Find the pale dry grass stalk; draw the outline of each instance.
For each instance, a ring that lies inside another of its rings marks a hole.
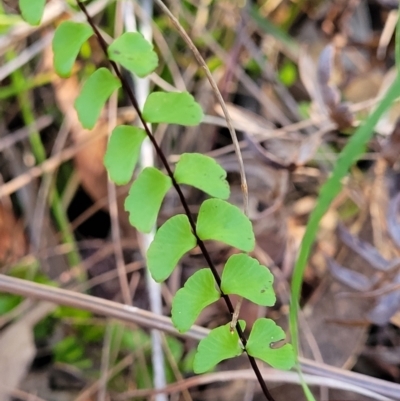
[[[117,319],[125,322],[159,330],[177,336],[195,340],[200,340],[208,336],[209,330],[195,325],[187,332],[183,334],[179,333],[172,324],[171,319],[164,316],[158,316],[151,312],[88,295],[32,282],[0,274],[0,291],[40,300],[51,302],[55,304],[68,306],[89,311],[99,315]],[[375,397],[383,396],[390,400],[400,400],[400,384],[385,381],[361,374],[330,366],[323,363],[319,363],[300,357],[299,361],[303,372],[315,377],[318,385],[322,384],[322,378],[336,380],[341,389],[347,389],[349,385],[356,387],[352,389],[363,395],[366,390],[373,392]],[[285,375],[292,372],[284,372],[271,369],[275,377],[270,376],[272,381],[286,382]],[[326,381],[325,385],[330,386]],[[294,375],[298,381],[298,376]]]

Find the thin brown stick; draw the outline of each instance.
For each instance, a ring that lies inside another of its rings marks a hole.
[[[97,139],[108,134],[105,130],[104,132],[96,133],[68,148],[64,150],[60,153],[49,158],[41,164],[31,168],[31,169],[6,183],[1,185],[0,190],[0,199],[13,193],[26,185],[34,179],[39,177],[44,174],[53,171],[66,161],[71,159],[73,157],[82,149]]]
[[[26,126],[11,133],[3,136],[0,140],[0,152],[4,151],[4,150],[29,137],[32,133],[36,131],[40,131],[47,127],[53,123],[53,119],[50,115],[45,115],[38,118],[33,124]]]
[[[133,323],[144,327],[161,330],[174,335],[193,338],[200,340],[207,335],[208,330],[199,327],[190,329],[190,334],[181,335],[172,324],[171,319],[149,312],[133,306],[125,305],[88,295],[68,290],[36,283],[0,274],[0,292],[5,292],[50,302],[55,304],[68,306],[89,311],[93,313],[118,319],[128,323]]]
[[[112,242],[114,247],[114,252],[120,287],[124,303],[128,305],[132,305],[132,297],[127,276],[121,242],[121,233],[119,223],[119,215],[117,199],[117,192],[115,184],[111,180],[109,176],[107,181],[109,213],[110,213]],[[109,118],[108,123],[109,139],[110,139],[112,130],[117,124],[117,117],[118,97],[116,92],[111,97],[109,104]]]
[[[237,159],[238,159],[241,182],[241,187],[243,195],[243,201],[244,213],[248,216],[248,188],[242,155],[235,129],[234,129],[230,115],[222,95],[206,62],[191,39],[177,19],[163,2],[162,0],[155,0],[155,1],[166,15],[167,14],[173,24],[192,52],[199,64],[204,70],[214,93],[217,99],[220,104],[224,114],[234,147]]]
[[[163,316],[159,316],[155,314],[136,307],[132,307],[92,296],[28,281],[0,274],[0,292],[5,292],[39,300],[48,301],[58,305],[63,305],[92,312],[99,315],[120,320],[132,324],[136,324],[145,327],[162,330],[173,335],[190,339],[201,340],[209,334],[210,330],[194,325],[184,334],[178,332],[173,325],[171,319]],[[302,372],[333,379],[369,390],[392,399],[400,401],[400,385],[372,377],[323,364],[300,357],[300,364]],[[276,381],[282,380],[284,372],[272,370],[276,376]]]
[[[106,372],[106,380],[108,381],[114,377],[123,370],[134,363],[134,359],[132,354],[128,355]],[[98,380],[91,385],[87,388],[82,391],[74,401],[85,401],[90,399],[99,389],[100,385],[100,381]]]
[[[150,397],[160,393],[164,393],[169,394],[193,387],[218,382],[229,382],[237,380],[242,380],[249,381],[254,380],[253,371],[249,370],[240,370],[219,372],[192,377],[182,381],[171,384],[162,389],[157,390],[153,389],[136,390],[128,391],[115,397],[115,401],[122,401],[139,398]],[[367,390],[348,383],[343,383],[335,379],[327,378],[316,376],[304,375],[304,379],[311,385],[318,385],[322,384],[328,387],[338,389],[350,391],[367,396],[371,397],[377,400],[386,401],[391,400],[384,396],[378,394],[372,390]],[[298,374],[294,372],[280,372],[270,368],[263,368],[262,373],[264,379],[270,382],[280,382],[301,384]]]

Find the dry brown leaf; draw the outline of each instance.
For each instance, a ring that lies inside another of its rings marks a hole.
[[[13,263],[24,255],[25,255],[27,246],[22,223],[16,220],[14,213],[10,205],[0,203],[0,262],[3,264]]]
[[[386,160],[390,167],[394,167],[399,164],[400,156],[400,116],[397,120],[392,133],[382,148],[381,153],[382,157]]]
[[[26,374],[32,362],[36,352],[33,335],[33,326],[50,313],[55,307],[52,303],[42,302],[37,305],[27,314],[23,316],[16,322],[12,324],[3,330],[0,335],[0,401],[8,401],[10,398],[9,394],[10,390],[16,389]]]
[[[32,328],[23,321],[25,320],[21,320],[3,331],[0,336],[0,401],[8,401],[10,398],[8,389],[11,390],[17,388],[19,384],[27,372],[28,368],[34,357],[35,353],[35,347],[33,339]]]
[[[353,124],[353,115],[346,104],[340,102],[340,93],[337,87],[330,81],[333,73],[334,61],[338,47],[332,44],[330,44],[324,48],[320,55],[317,70],[317,78],[322,98],[329,111],[329,114],[332,120],[337,124],[340,129],[351,127]]]
[[[383,79],[383,75],[382,71],[377,69],[373,69],[368,71],[367,73],[358,75],[352,78],[350,82],[345,86],[343,90],[343,94],[347,101],[354,103],[362,102],[373,98],[377,95]]]

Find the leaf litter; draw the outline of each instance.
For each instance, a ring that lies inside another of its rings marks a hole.
[[[224,28],[233,38],[237,33],[231,22],[244,17],[253,23],[245,25],[247,38],[234,49],[227,38],[215,36],[198,42],[215,74],[227,83],[227,94],[232,108],[238,108],[232,119],[242,133],[241,140],[246,171],[249,177],[250,206],[258,250],[268,255],[289,281],[293,262],[312,204],[304,211],[300,206],[303,199],[316,200],[321,183],[325,181],[340,151],[355,127],[366,115],[380,88],[390,85],[390,67],[393,63],[393,46],[387,41],[386,60],[376,60],[377,39],[384,28],[387,12],[394,5],[385,1],[375,2],[374,14],[364,2],[324,2],[320,5],[310,4],[310,10],[285,2],[268,3],[260,1],[251,13],[236,7],[238,2],[221,1],[209,6],[182,10],[182,19],[193,23],[193,38],[213,32],[223,15]],[[304,318],[301,328],[304,355],[338,368],[363,371],[362,357],[373,349],[374,366],[380,363],[379,375],[400,381],[399,367],[389,363],[380,350],[396,349],[400,326],[397,318],[400,293],[396,263],[400,246],[397,137],[394,129],[399,113],[394,106],[378,125],[376,138],[371,142],[363,159],[351,172],[321,227],[305,276],[302,301]],[[241,193],[237,168],[231,158],[232,148],[223,129],[205,123],[199,128],[183,129],[155,127],[170,158],[185,152],[218,153],[217,160],[228,172],[232,201],[241,207]],[[82,204],[78,186],[91,198],[89,204],[107,212],[107,175],[102,163],[105,147],[105,136],[93,146],[85,148],[75,155],[71,175],[61,184],[65,189],[65,205],[74,200]],[[35,104],[37,117],[43,115],[48,105],[56,106],[62,114],[51,129],[56,133],[64,118],[68,121],[72,142],[77,143],[90,132],[81,129],[71,106],[78,93],[78,71],[87,63],[83,57],[78,59],[65,88],[55,78],[48,86],[36,82],[32,92],[42,95],[42,104]],[[176,32],[163,37],[196,100],[200,100],[209,118],[215,109],[211,92],[195,65],[177,43]],[[25,352],[16,359],[15,379],[23,377],[34,354],[31,325],[21,329],[20,341],[26,343]],[[372,193],[377,174],[373,167],[377,160],[384,161],[381,189],[388,198],[387,209],[381,204],[378,223],[370,212],[374,206]],[[204,266],[195,247],[182,260],[175,280],[180,284],[192,273]],[[285,325],[287,301],[281,298],[277,307],[253,310],[251,306],[244,306],[243,316],[262,314]],[[298,74],[290,87],[279,90],[279,70],[284,62],[293,63]],[[101,241],[100,248],[110,242],[108,237],[98,238],[102,219],[88,233],[80,226],[76,232],[77,242]],[[227,318],[217,302],[197,322],[211,327]],[[173,195],[168,194],[163,204],[160,225],[177,212],[181,212]],[[210,249],[215,263],[222,266],[230,255],[227,246],[212,242]],[[23,316],[2,332],[1,341],[10,342],[10,352],[19,343],[7,331],[27,318]],[[18,177],[11,158],[6,157],[2,173],[7,180]],[[195,209],[205,197],[200,191],[184,189],[190,203]],[[252,58],[255,50],[272,72],[271,83],[258,73],[260,57]],[[141,274],[130,276],[133,288],[136,282],[138,298],[145,299]],[[128,260],[141,263],[139,245],[134,240]],[[10,133],[16,127],[11,107],[3,112]],[[213,389],[212,398],[226,399],[230,385],[224,385],[222,390]],[[107,130],[107,113],[103,112],[94,133]],[[28,62],[24,68],[34,77],[46,71]],[[296,121],[284,102],[289,98],[302,117]],[[102,60],[97,47],[91,42],[93,60],[99,68]],[[135,116],[119,109],[121,123],[134,122]],[[128,227],[124,229],[124,238],[128,243],[135,232]],[[99,274],[113,274],[113,263],[111,258],[111,269],[98,268]],[[226,58],[216,54],[216,44],[225,48]],[[275,115],[265,108],[266,100],[278,111]],[[65,270],[58,279],[62,283],[71,276]],[[120,204],[120,225],[127,221]],[[243,71],[231,72],[234,64],[243,67]],[[135,386],[142,378],[135,378],[126,387]],[[155,36],[156,48],[161,48],[163,42]],[[11,30],[9,36],[17,44],[17,37]],[[17,104],[7,97],[6,106]],[[7,1],[7,12],[14,11]],[[389,251],[381,245],[391,243]],[[166,295],[166,314],[170,306]],[[339,395],[331,391],[330,400]],[[109,297],[118,296],[118,289]],[[51,149],[50,139],[45,145]],[[44,140],[50,134],[43,132]],[[106,263],[100,254],[100,263]]]

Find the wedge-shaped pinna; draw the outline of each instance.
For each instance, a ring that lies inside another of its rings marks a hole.
[[[19,7],[21,11],[21,14],[25,21],[32,25],[39,25],[41,21],[43,14],[46,0],[19,0]]]
[[[230,322],[228,324],[218,327],[210,331],[207,337],[201,340],[198,346],[193,365],[194,372],[198,374],[206,372],[213,368],[221,361],[241,355],[243,352],[243,348],[241,344],[236,330],[231,331]],[[244,330],[246,325],[245,321],[239,320],[240,327]]]
[[[224,267],[221,280],[221,288],[224,294],[235,294],[247,299],[259,305],[266,306],[271,306],[275,304],[276,298],[273,286],[274,277],[268,268],[259,264],[257,260],[245,254],[237,254],[230,257]]]
[[[169,177],[154,167],[148,167],[141,171],[137,178],[133,183],[129,192],[129,194],[125,201],[125,209],[129,214],[129,220],[132,226],[145,233],[149,233],[156,223],[158,214],[163,200],[168,190],[173,186],[170,177]]]
[[[177,291],[172,303],[172,309],[171,313],[172,317],[172,321],[176,328],[181,332],[186,332],[192,326],[203,309],[216,301],[220,298],[221,294],[216,288],[215,281],[210,269],[206,268],[198,271],[191,276],[186,282],[183,288]]]
[[[190,185],[201,190],[211,196],[216,198],[225,199],[229,198],[230,192],[229,184],[226,179],[227,173],[213,158],[197,153],[183,153],[180,157],[178,162],[175,167],[174,176],[176,180],[179,184],[183,184]]]
[[[188,92],[153,92],[148,97],[145,103],[143,111],[143,118],[150,123],[158,123],[177,124],[185,126],[194,126],[199,124],[203,117],[203,112],[200,105],[195,100]]]
[[[252,251],[255,246],[255,239],[254,234],[250,220],[235,206],[225,201],[218,199],[210,199],[203,202],[199,211],[196,228],[199,238],[203,240],[216,240],[237,248],[243,251],[248,252]]]
[[[104,164],[112,181],[119,185],[127,184],[132,178],[133,173],[140,154],[141,145],[146,136],[146,132],[142,129],[137,127],[125,125],[121,125],[114,128],[109,141],[104,159]]]
[[[291,344],[278,345],[285,340],[285,334],[282,328],[277,325],[272,319],[260,318],[254,323],[248,340],[246,346],[246,350],[248,354],[263,361],[276,369],[289,370],[295,365],[295,357],[293,348]],[[211,369],[216,365],[223,360],[238,356],[243,353],[243,348],[236,330],[232,331],[229,323],[212,330],[206,338],[200,341],[195,357],[193,366],[195,373],[203,373]],[[245,326],[245,322],[241,320],[238,321],[243,332]]]
[[[84,128],[88,129],[92,129],[98,120],[101,112],[106,102],[113,92],[121,86],[120,81],[106,68],[102,67],[95,71],[85,82],[74,104],[76,111],[77,111],[79,120]]]
[[[180,214],[172,217],[163,224],[156,232],[153,242],[151,243],[147,253],[147,264],[151,274],[155,281],[161,282],[167,279],[170,275],[183,255],[194,248],[197,243],[196,239],[191,230],[187,215]]]
[[[259,318],[254,324],[251,331],[246,347],[248,354],[263,361],[276,369],[289,370],[295,365],[295,359],[293,347],[291,344],[286,344],[276,347],[275,345],[286,339],[285,333],[282,328],[277,325],[273,320],[265,318]]]
[[[52,43],[52,47],[54,58],[54,67],[58,75],[62,77],[66,77],[70,76],[75,61],[83,44],[93,35],[93,29],[88,24],[71,21],[63,21],[57,28],[54,35]]]
[[[143,35],[137,32],[126,32],[114,40],[112,44],[108,48],[108,55],[110,59],[118,63],[131,72],[139,77],[145,77],[154,71],[158,65],[158,56],[153,49],[153,45],[144,38]]]

